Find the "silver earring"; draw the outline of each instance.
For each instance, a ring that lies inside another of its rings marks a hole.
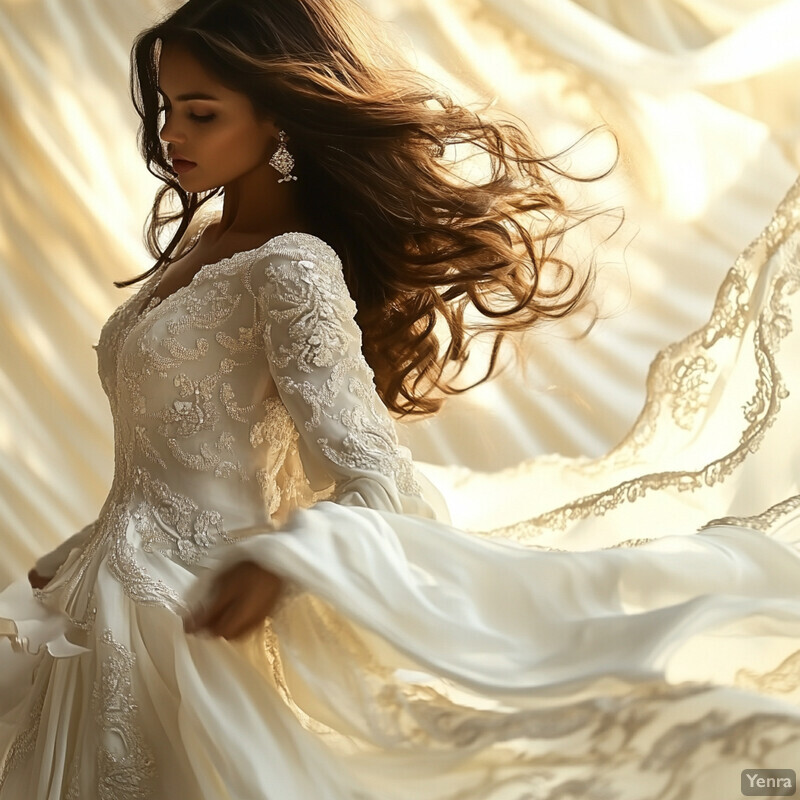
[[[297,181],[297,176],[290,175],[295,165],[295,161],[293,157],[286,147],[287,135],[282,129],[279,133],[279,147],[270,159],[269,164],[284,177],[278,179],[278,183],[293,181]]]

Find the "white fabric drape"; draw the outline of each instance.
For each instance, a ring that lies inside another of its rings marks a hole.
[[[643,401],[646,369],[657,349],[689,332],[708,317],[716,288],[736,254],[763,226],[800,166],[800,60],[792,33],[800,28],[799,2],[660,0],[632,4],[623,0],[372,0],[367,5],[384,18],[396,20],[418,52],[420,66],[452,86],[462,100],[497,95],[499,105],[529,122],[544,150],[557,151],[603,120],[620,136],[623,163],[613,178],[588,187],[582,201],[625,206],[627,226],[599,254],[603,319],[587,338],[573,342],[554,329],[527,343],[528,370],[511,372],[449,405],[438,418],[405,427],[404,438],[419,459],[493,470],[543,452],[598,455],[616,443],[631,425]],[[44,0],[8,0],[0,6],[0,267],[0,538],[6,555],[0,568],[0,586],[21,573],[39,555],[94,518],[111,479],[111,421],[97,380],[92,349],[102,322],[123,296],[110,281],[139,272],[149,263],[140,242],[142,223],[156,188],[134,149],[136,121],[127,94],[127,54],[133,35],[172,4],[146,0],[48,2]],[[585,173],[605,164],[608,149],[585,146],[575,153],[574,166]]]
[[[257,248],[203,267],[190,284],[162,301],[152,297],[156,274],[105,324],[98,347],[99,370],[115,417],[115,482],[100,515],[42,593],[32,595],[25,576],[0,593],[0,638],[10,639],[0,657],[0,752],[7,753],[0,776],[0,797],[82,797],[115,800],[257,797],[406,800],[519,800],[523,797],[613,797],[619,800],[712,800],[738,790],[742,769],[784,768],[796,758],[800,731],[798,663],[800,624],[800,472],[794,440],[800,421],[797,365],[800,359],[800,179],[726,276],[707,324],[661,353],[649,372],[647,401],[631,433],[605,458],[539,457],[490,478],[459,469],[451,509],[462,527],[489,511],[485,539],[437,520],[371,386],[339,261],[329,246],[308,234],[284,234]],[[178,613],[208,604],[219,571],[246,559],[291,579],[268,624],[242,641],[184,634]],[[262,338],[269,374],[252,366]]]

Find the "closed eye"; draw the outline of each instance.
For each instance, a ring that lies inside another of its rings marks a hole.
[[[207,123],[212,121],[217,116],[214,113],[206,114],[189,113],[188,116],[192,121],[200,123]],[[158,107],[158,114],[164,114],[166,118],[171,112],[171,105],[164,103]]]

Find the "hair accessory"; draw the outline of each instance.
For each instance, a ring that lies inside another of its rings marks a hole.
[[[282,130],[279,133],[279,146],[268,163],[284,177],[278,179],[278,183],[293,181],[297,181],[297,176],[290,175],[295,165],[295,160],[288,150],[285,144],[288,138],[286,132]]]

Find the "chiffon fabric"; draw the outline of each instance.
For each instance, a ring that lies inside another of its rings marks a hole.
[[[744,768],[794,768],[800,755],[800,539],[797,430],[799,337],[794,328],[800,273],[800,183],[794,185],[761,235],[736,259],[704,328],[660,353],[649,372],[647,401],[633,430],[617,448],[601,459],[545,457],[495,475],[430,468],[424,478],[396,439],[390,418],[375,393],[337,255],[323,242],[307,234],[285,234],[256,249],[202,268],[190,284],[162,301],[154,296],[158,273],[112,315],[99,338],[97,364],[115,422],[115,478],[99,518],[37,565],[54,580],[35,593],[21,580],[0,593],[0,798],[135,800],[141,798],[284,798],[467,800],[539,798],[713,798],[736,795]],[[288,589],[265,628],[237,642],[184,633],[182,616],[212,596],[214,575],[245,559],[285,576]],[[447,497],[454,527],[433,484]]]

